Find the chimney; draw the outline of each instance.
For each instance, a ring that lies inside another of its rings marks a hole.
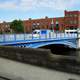
[[[45,19],[48,19],[48,16],[45,16]]]

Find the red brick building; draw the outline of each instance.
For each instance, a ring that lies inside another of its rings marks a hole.
[[[50,18],[46,17],[43,19],[35,19],[31,20],[33,19],[25,20],[24,22],[24,26],[25,32],[30,32],[35,29],[52,29],[56,30],[56,25],[58,27],[57,30],[61,30],[59,31],[64,30],[64,18],[63,17],[57,18]]]
[[[0,23],[0,33],[5,33],[10,32],[11,28],[10,30],[10,22],[2,22],[4,23]]]
[[[30,32],[35,29],[52,29],[60,31],[64,31],[66,29],[78,29],[76,28],[80,27],[80,11],[66,11],[65,9],[64,13],[64,17],[52,18],[44,17],[46,18],[38,19],[32,19],[30,18],[29,20],[25,20],[23,21],[24,25],[24,28],[25,32]]]
[[[24,28],[24,32],[32,32],[32,30],[37,29],[51,29],[57,31],[55,30],[60,31],[64,31],[66,29],[76,29],[80,27],[80,11],[66,11],[65,9],[64,13],[64,17],[50,18],[49,18],[46,16],[45,18],[37,19],[33,19],[29,18],[29,20],[24,20],[23,22]],[[0,31],[4,31],[5,32],[9,30],[10,30],[10,21],[9,23],[5,22],[4,22],[0,24]]]
[[[75,27],[75,29],[79,27],[80,27],[80,11],[65,11],[64,21],[65,27],[65,28],[70,29],[74,29]]]

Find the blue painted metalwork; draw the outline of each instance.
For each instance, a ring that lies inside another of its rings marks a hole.
[[[51,33],[48,35],[38,35],[40,36],[35,38],[33,35],[34,34],[12,34],[4,35],[0,35],[0,45],[11,46],[26,47],[36,48],[49,45],[56,44],[61,44],[66,45],[72,48],[76,48],[77,46],[77,34],[73,34],[59,33]]]

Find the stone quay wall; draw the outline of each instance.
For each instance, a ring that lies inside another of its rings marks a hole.
[[[46,49],[48,50],[44,49],[40,49],[26,48],[11,47],[6,46],[8,47],[5,47],[1,46],[0,49],[0,57],[2,57],[18,61],[31,64],[40,66],[45,67],[52,69],[54,69],[67,72],[73,73],[80,74],[80,63],[76,61],[76,58],[75,57],[65,56],[55,55],[50,52],[50,50]]]

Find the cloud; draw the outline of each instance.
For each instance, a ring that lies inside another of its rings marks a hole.
[[[21,0],[18,5],[17,8],[23,10],[21,9],[26,10],[31,10],[35,8],[37,3],[37,0]]]
[[[74,8],[76,7],[73,7],[79,4],[80,4],[79,2],[80,2],[79,0],[21,0],[19,4],[18,3],[18,8],[22,9],[23,10],[32,10],[37,9],[35,10],[43,9],[47,9],[58,10],[62,10]]]
[[[75,5],[80,4],[79,2],[80,2],[79,0],[41,0],[41,2],[38,2],[40,3],[36,6],[43,8],[46,8],[56,10],[65,10],[66,9],[73,8]]]
[[[0,9],[15,9],[16,7],[16,5],[14,1],[8,1],[4,2],[1,2],[0,5]]]
[[[6,0],[6,3],[5,1],[0,3],[0,10],[1,8],[4,9],[13,9],[17,10],[15,9],[19,10],[23,10],[27,11],[28,10],[32,10],[37,9],[35,10],[43,9],[47,9],[58,10],[62,10],[74,8],[75,5],[79,5],[80,3],[79,4],[80,1],[78,0],[17,0],[9,1],[11,0]]]

